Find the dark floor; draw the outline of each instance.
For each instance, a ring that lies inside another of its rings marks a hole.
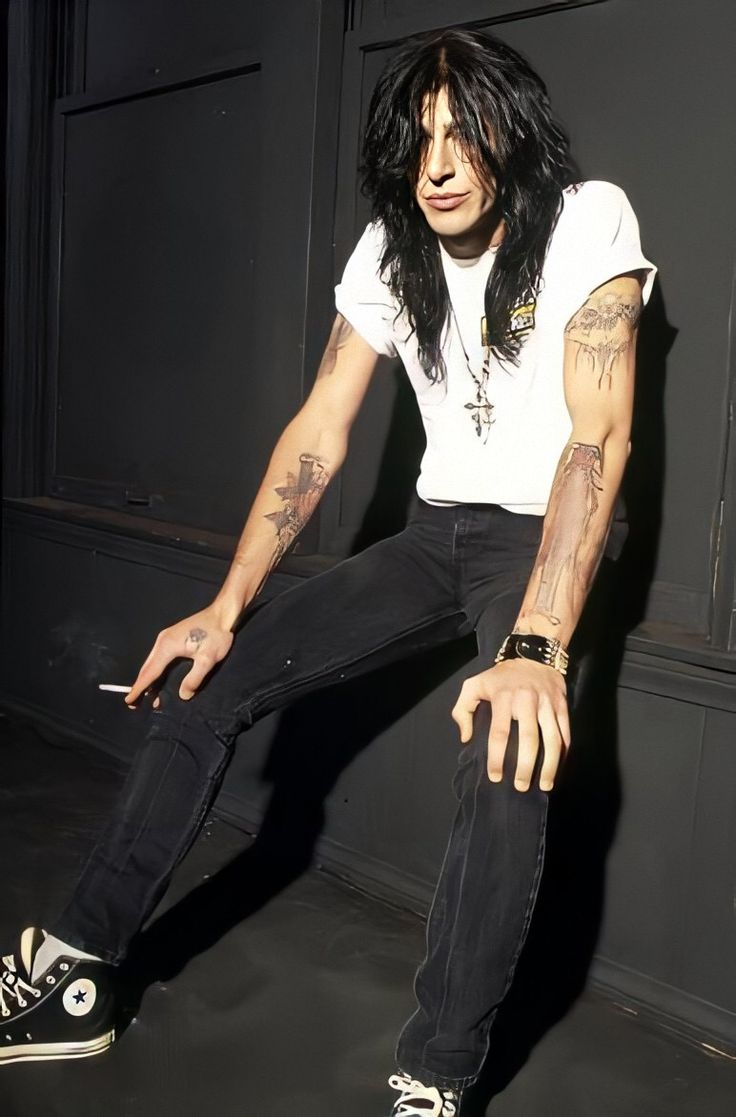
[[[176,878],[156,921],[139,939],[125,975],[124,1018],[131,1021],[110,1053],[87,1060],[7,1066],[0,1073],[0,1117],[381,1117],[386,1117],[395,1094],[386,1088],[396,1034],[412,1007],[411,981],[425,941],[418,917],[388,907],[315,870],[296,876],[289,866],[265,861],[256,844],[224,822],[210,820]],[[501,1117],[730,1117],[736,1115],[736,1062],[681,1039],[597,995],[586,993],[534,1048],[526,1061],[478,1111]],[[96,827],[103,822],[121,771],[106,757],[0,713],[1,954],[13,952],[17,930],[58,910]]]

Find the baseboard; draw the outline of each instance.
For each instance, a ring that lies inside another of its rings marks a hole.
[[[736,1059],[736,1014],[677,988],[604,958],[595,956],[589,974],[589,985],[610,998],[624,1004],[630,1011],[637,1012],[661,1026],[712,1051],[714,1049],[732,1059]]]

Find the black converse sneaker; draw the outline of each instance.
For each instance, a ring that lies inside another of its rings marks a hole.
[[[392,1109],[390,1117],[458,1117],[460,1111],[461,1091],[442,1087],[427,1087],[417,1080],[413,1080],[409,1074],[400,1073],[389,1077],[389,1086],[401,1092]]]
[[[90,961],[61,955],[32,980],[33,959],[45,936],[40,929],[28,928],[22,934],[18,954],[0,957],[0,1064],[23,1060],[64,1059],[91,1055],[108,1049],[115,1036],[113,1018],[114,1007],[111,976],[112,966],[104,962]]]

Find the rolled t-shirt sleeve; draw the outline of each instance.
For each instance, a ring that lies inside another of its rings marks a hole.
[[[642,290],[642,300],[645,305],[649,300],[657,270],[656,266],[643,254],[638,221],[627,195],[620,187],[605,181],[589,181],[584,183],[571,208],[570,219],[571,224],[570,233],[573,249],[567,256],[568,267],[564,285],[566,306],[571,316],[584,304],[592,291],[614,277],[631,271],[642,270],[645,274]]]
[[[396,304],[387,285],[380,276],[380,264],[383,248],[383,229],[376,223],[369,223],[346,264],[341,281],[335,288],[335,304],[337,310],[378,354],[395,358],[397,352],[394,340],[394,324],[397,312]]]

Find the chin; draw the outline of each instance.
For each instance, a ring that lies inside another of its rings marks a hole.
[[[444,236],[453,237],[460,237],[472,231],[477,223],[464,218],[456,211],[448,211],[444,212],[432,209],[423,211],[428,224],[433,231]]]

